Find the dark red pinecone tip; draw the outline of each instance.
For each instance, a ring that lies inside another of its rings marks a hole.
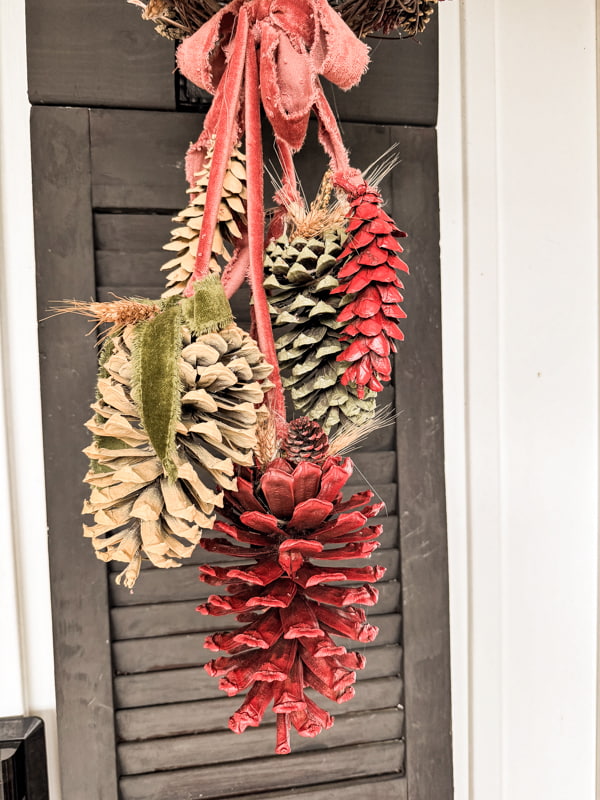
[[[282,453],[289,461],[297,463],[301,461],[311,461],[318,464],[323,462],[327,456],[329,447],[329,438],[318,423],[306,417],[301,417],[290,422],[285,439],[282,445]]]

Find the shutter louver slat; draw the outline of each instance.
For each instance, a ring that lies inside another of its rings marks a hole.
[[[175,669],[121,676],[117,674],[114,679],[115,708],[134,708],[223,697],[223,692],[218,689],[217,682],[198,667],[183,669]],[[371,648],[365,669],[357,673],[357,682],[375,678],[396,676],[402,673],[402,649],[398,644]],[[238,746],[243,745],[243,740],[236,740]]]
[[[295,790],[293,796],[305,800],[407,800],[408,794],[407,780],[403,777],[383,775],[374,779],[345,781],[331,783],[318,787],[301,787]],[[289,792],[282,793],[277,791],[265,793],[245,795],[243,800],[289,800],[290,796]]]
[[[404,758],[404,748],[401,742],[394,740],[362,745],[336,748],[324,751],[286,755],[285,770],[280,757],[250,759],[242,762],[236,762],[229,768],[223,763],[213,766],[126,777],[121,778],[120,787],[123,800],[180,800],[184,797],[188,800],[212,800],[265,789],[290,788],[320,781],[324,783],[344,779],[349,773],[358,778],[368,776],[401,772]]]
[[[133,593],[125,593],[115,582],[111,581],[110,593],[113,606],[145,605],[162,602],[167,603],[188,600],[192,603],[196,603],[212,594],[218,594],[223,591],[222,587],[213,587],[199,581],[197,565],[185,565],[178,568],[176,572],[151,568],[144,570]],[[388,568],[385,578],[392,581],[398,577],[399,567],[399,550],[376,551],[371,560],[373,564],[379,564]],[[245,563],[241,560],[230,559],[226,564]],[[225,625],[229,625],[229,620],[225,619]]]
[[[186,633],[205,634],[213,631],[215,624],[214,619],[197,613],[193,602],[183,601],[147,605],[114,607],[111,611],[111,621],[113,642]],[[379,601],[371,613],[385,614],[397,612],[400,607],[400,584],[396,581],[378,582]]]
[[[147,742],[122,744],[117,748],[121,775],[130,775],[223,763],[224,756],[230,762],[254,758],[267,758],[273,755],[274,724],[247,729],[243,748],[236,747],[232,732],[228,730],[189,736],[180,736]],[[335,724],[328,735],[328,749],[343,746],[400,739],[403,731],[403,713],[398,709],[387,709],[337,715]],[[293,741],[293,753],[321,750],[322,746],[316,740],[294,736]]]
[[[227,730],[227,720],[240,703],[237,697],[223,697],[218,699],[121,710],[116,713],[116,732],[120,742],[139,741],[208,732],[218,730]],[[349,703],[337,704],[325,698],[319,700],[325,710],[337,717],[350,713],[400,707],[402,700],[402,679],[398,677],[384,677],[363,681],[360,690]]]
[[[194,633],[174,636],[166,636],[115,642],[113,646],[113,667],[118,674],[134,674],[159,670],[203,665],[215,657],[215,653],[203,648],[203,637]],[[401,619],[399,614],[376,615],[371,613],[367,616],[369,623],[379,627],[379,634],[374,642],[368,642],[363,646],[370,650],[377,644],[378,646],[393,644],[399,640],[401,629]],[[340,637],[331,636],[337,644],[349,645]],[[356,649],[350,645],[349,649]]]

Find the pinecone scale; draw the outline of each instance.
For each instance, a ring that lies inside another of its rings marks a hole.
[[[93,515],[95,524],[84,526],[84,535],[91,538],[98,559],[125,561],[124,582],[129,587],[134,585],[144,556],[158,567],[179,567],[179,559],[189,556],[199,540],[203,529],[212,528],[217,508],[223,504],[223,490],[236,490],[235,468],[253,465],[256,442],[257,409],[271,385],[268,380],[272,367],[266,363],[256,344],[247,333],[232,325],[220,332],[193,336],[187,328],[182,328],[182,348],[178,366],[183,390],[181,398],[181,419],[177,427],[174,460],[177,480],[170,482],[165,476],[163,466],[141,424],[139,412],[132,398],[132,350],[134,346],[135,326],[129,326],[109,340],[98,383],[98,399],[92,407],[96,415],[86,424],[95,438],[85,452],[92,463],[84,481],[92,488],[83,513]]]
[[[198,609],[203,614],[218,616],[234,613],[245,627],[207,636],[205,648],[228,653],[209,662],[204,669],[211,675],[220,678],[219,687],[230,697],[249,690],[240,708],[230,717],[229,728],[240,734],[249,726],[259,726],[270,704],[277,720],[276,753],[290,753],[290,728],[295,728],[301,736],[314,736],[333,724],[333,718],[304,693],[307,687],[340,704],[354,695],[355,670],[365,668],[364,656],[335,643],[331,636],[339,636],[363,643],[372,641],[378,633],[360,606],[374,606],[378,593],[372,585],[386,572],[381,566],[338,567],[340,560],[368,558],[377,547],[382,526],[368,524],[382,505],[368,505],[373,493],[363,492],[343,503],[341,491],[352,473],[352,461],[337,456],[327,457],[319,464],[304,459],[307,447],[322,451],[326,439],[309,420],[298,421],[288,435],[286,457],[277,458],[264,470],[246,470],[235,493],[226,492],[223,514],[228,521],[215,523],[215,531],[225,535],[202,538],[201,546],[210,552],[252,560],[233,569],[208,563],[200,567],[200,579],[212,586],[225,586],[227,594],[210,596]],[[335,565],[312,564],[313,558]],[[297,448],[293,460],[288,454]]]
[[[282,236],[270,243],[265,254],[265,285],[269,298],[270,310],[275,328],[288,327],[276,340],[278,358],[282,371],[282,383],[289,390],[295,409],[302,415],[319,422],[326,433],[344,422],[360,423],[372,417],[375,410],[375,393],[367,393],[360,399],[353,386],[343,386],[342,379],[346,366],[338,360],[344,346],[339,339],[343,324],[337,319],[345,300],[331,293],[340,284],[334,271],[343,248],[345,234],[340,228],[310,238]]]
[[[196,185],[187,191],[192,197],[190,204],[172,220],[180,225],[171,231],[171,241],[162,248],[175,253],[174,257],[164,264],[161,269],[168,272],[166,289],[162,297],[182,294],[194,269],[203,217],[214,145],[208,150],[203,168],[196,176]],[[227,264],[231,258],[230,250],[239,242],[246,226],[246,179],[245,156],[236,146],[228,163],[222,189],[222,198],[219,206],[217,225],[214,232],[211,250],[210,273],[219,273],[223,265]]]

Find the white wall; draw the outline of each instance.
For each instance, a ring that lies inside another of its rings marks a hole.
[[[440,135],[447,469],[450,542],[456,784],[458,800],[586,800],[595,796],[598,482],[598,183],[596,117],[596,10],[594,0],[530,0],[479,0],[440,5],[442,50]]]
[[[453,1],[440,5],[442,45],[440,135],[448,511],[450,540],[456,800],[587,800],[595,797],[597,588],[597,254],[596,77],[595,8],[594,1],[522,0]],[[0,3],[0,518],[0,635],[3,643],[0,714],[41,713],[48,723],[53,800],[58,800],[50,615],[37,378],[32,225],[24,45],[24,0]]]
[[[24,0],[0,0],[0,638],[1,646],[0,717],[26,714],[42,716],[46,724],[51,786],[54,800],[59,800],[52,639],[39,392],[33,227],[29,145],[29,109],[26,92]]]

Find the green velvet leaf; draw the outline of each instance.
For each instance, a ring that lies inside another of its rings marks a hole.
[[[220,278],[216,275],[211,275],[196,283],[193,297],[184,299],[182,303],[182,309],[185,322],[196,336],[221,330],[233,323],[234,318]]]
[[[133,367],[132,396],[138,408],[142,424],[158,457],[170,479],[175,480],[177,472],[173,459],[176,429],[181,415],[181,384],[179,375],[178,362],[182,348],[182,316],[179,298],[171,298],[164,305],[162,312],[152,319],[137,324],[132,352]]]
[[[118,438],[105,436],[95,436],[94,439],[99,448],[116,450],[121,449],[126,449],[130,447],[127,443]]]

